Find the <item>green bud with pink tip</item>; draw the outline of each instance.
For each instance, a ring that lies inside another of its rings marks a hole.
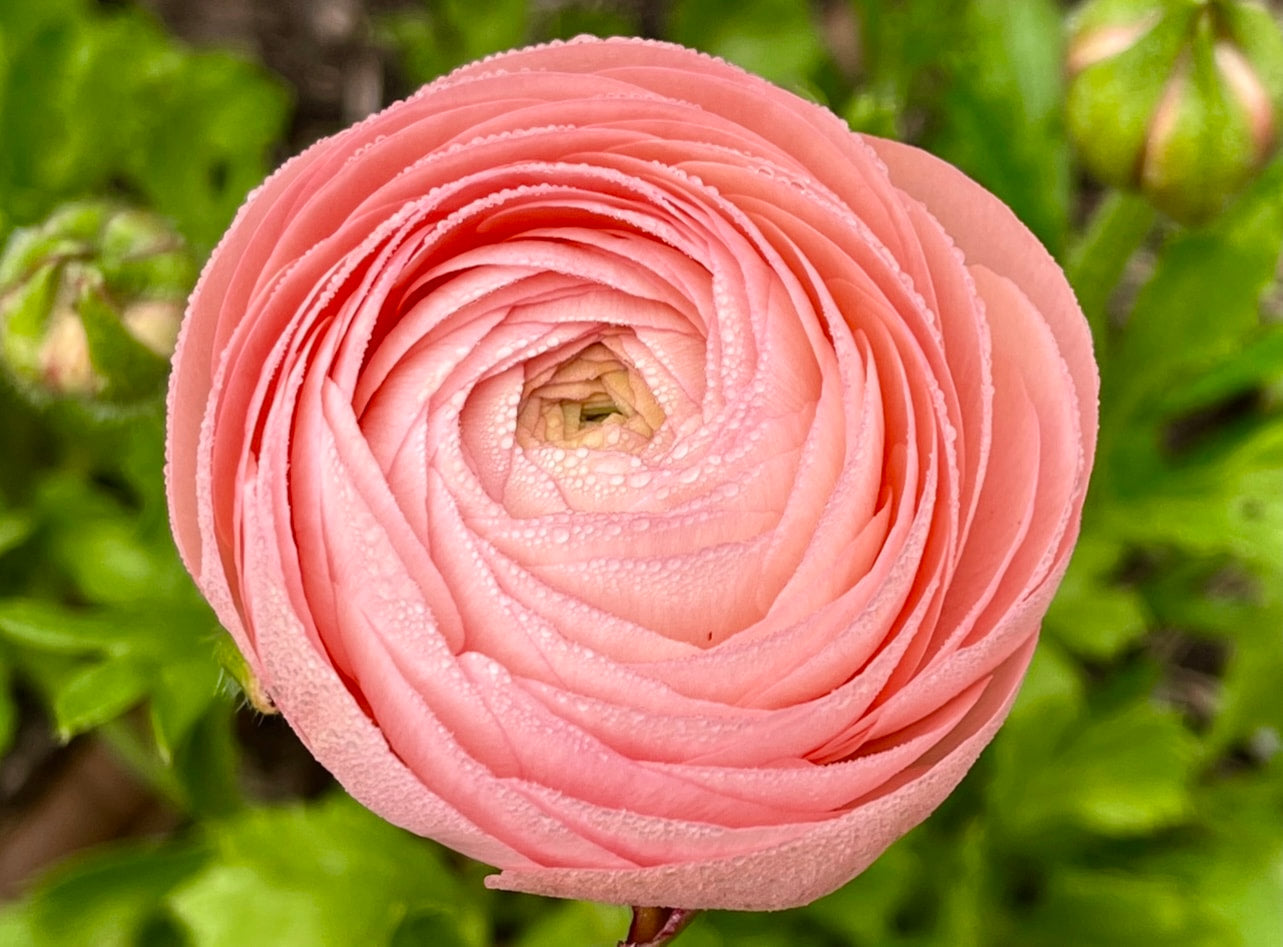
[[[13,231],[0,255],[0,360],[14,385],[33,401],[75,400],[109,410],[138,405],[153,400],[162,391],[187,296],[198,272],[194,258],[171,226],[155,214],[100,200],[66,204],[41,224]]]
[[[1070,78],[1067,106],[1069,128],[1085,168],[1107,184],[1140,190],[1159,208],[1181,222],[1198,223],[1209,219],[1248,183],[1275,151],[1283,108],[1283,34],[1273,15],[1262,4],[1235,0],[1091,0],[1073,18],[1067,61]]]

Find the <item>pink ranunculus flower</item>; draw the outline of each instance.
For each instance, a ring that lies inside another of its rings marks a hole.
[[[185,561],[267,692],[310,749],[356,798],[388,819],[502,869],[494,886],[550,895],[669,907],[767,909],[803,904],[844,884],[944,799],[993,735],[1012,702],[1076,535],[1095,441],[1097,379],[1086,325],[1059,268],[1005,206],[949,165],[908,146],[852,134],[834,115],[725,63],[670,44],[588,39],[506,53],[464,68],[290,161],[251,196],[207,266],[188,310],[169,393],[168,485],[174,530]]]

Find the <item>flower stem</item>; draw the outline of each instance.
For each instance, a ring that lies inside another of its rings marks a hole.
[[[1092,215],[1085,231],[1071,249],[1066,269],[1068,278],[1089,321],[1098,353],[1107,344],[1106,325],[1107,306],[1134,253],[1144,242],[1152,230],[1157,214],[1146,200],[1136,195],[1114,190],[1106,195]]]
[[[657,907],[633,906],[633,917],[626,940],[620,942],[619,947],[660,947],[669,943],[691,922],[698,912],[691,909],[678,909]]]

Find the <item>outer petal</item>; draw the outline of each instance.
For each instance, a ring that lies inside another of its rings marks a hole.
[[[713,906],[735,910],[777,910],[808,903],[838,888],[873,862],[892,842],[925,818],[954,788],[1004,720],[1032,652],[1032,640],[995,677],[985,699],[959,727],[965,734],[951,749],[923,760],[894,784],[839,817],[820,824],[787,843],[749,855],[624,870],[509,869],[486,880],[491,887],[561,897],[630,904],[662,904],[666,906],[698,908]],[[1029,603],[1040,619],[1047,602]]]
[[[1093,457],[1096,443],[1099,381],[1089,329],[1060,267],[1040,243],[1005,204],[953,166],[920,149],[889,140],[862,136],[885,163],[892,182],[929,209],[957,244],[969,263],[979,263],[1015,282],[1049,326],[1075,381],[1085,457]]]

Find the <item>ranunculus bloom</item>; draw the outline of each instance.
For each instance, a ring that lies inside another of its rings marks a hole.
[[[912,147],[851,134],[834,115],[724,63],[678,47],[634,40],[585,40],[512,52],[466,67],[289,162],[248,199],[192,296],[171,383],[168,478],[174,529],[186,562],[267,692],[310,749],[356,798],[393,822],[503,869],[495,886],[559,896],[682,907],[779,908],[807,902],[843,884],[943,800],[992,736],[1011,704],[1074,540],[1094,446],[1097,381],[1086,326],[1059,269],[1008,209],[952,167]]]

